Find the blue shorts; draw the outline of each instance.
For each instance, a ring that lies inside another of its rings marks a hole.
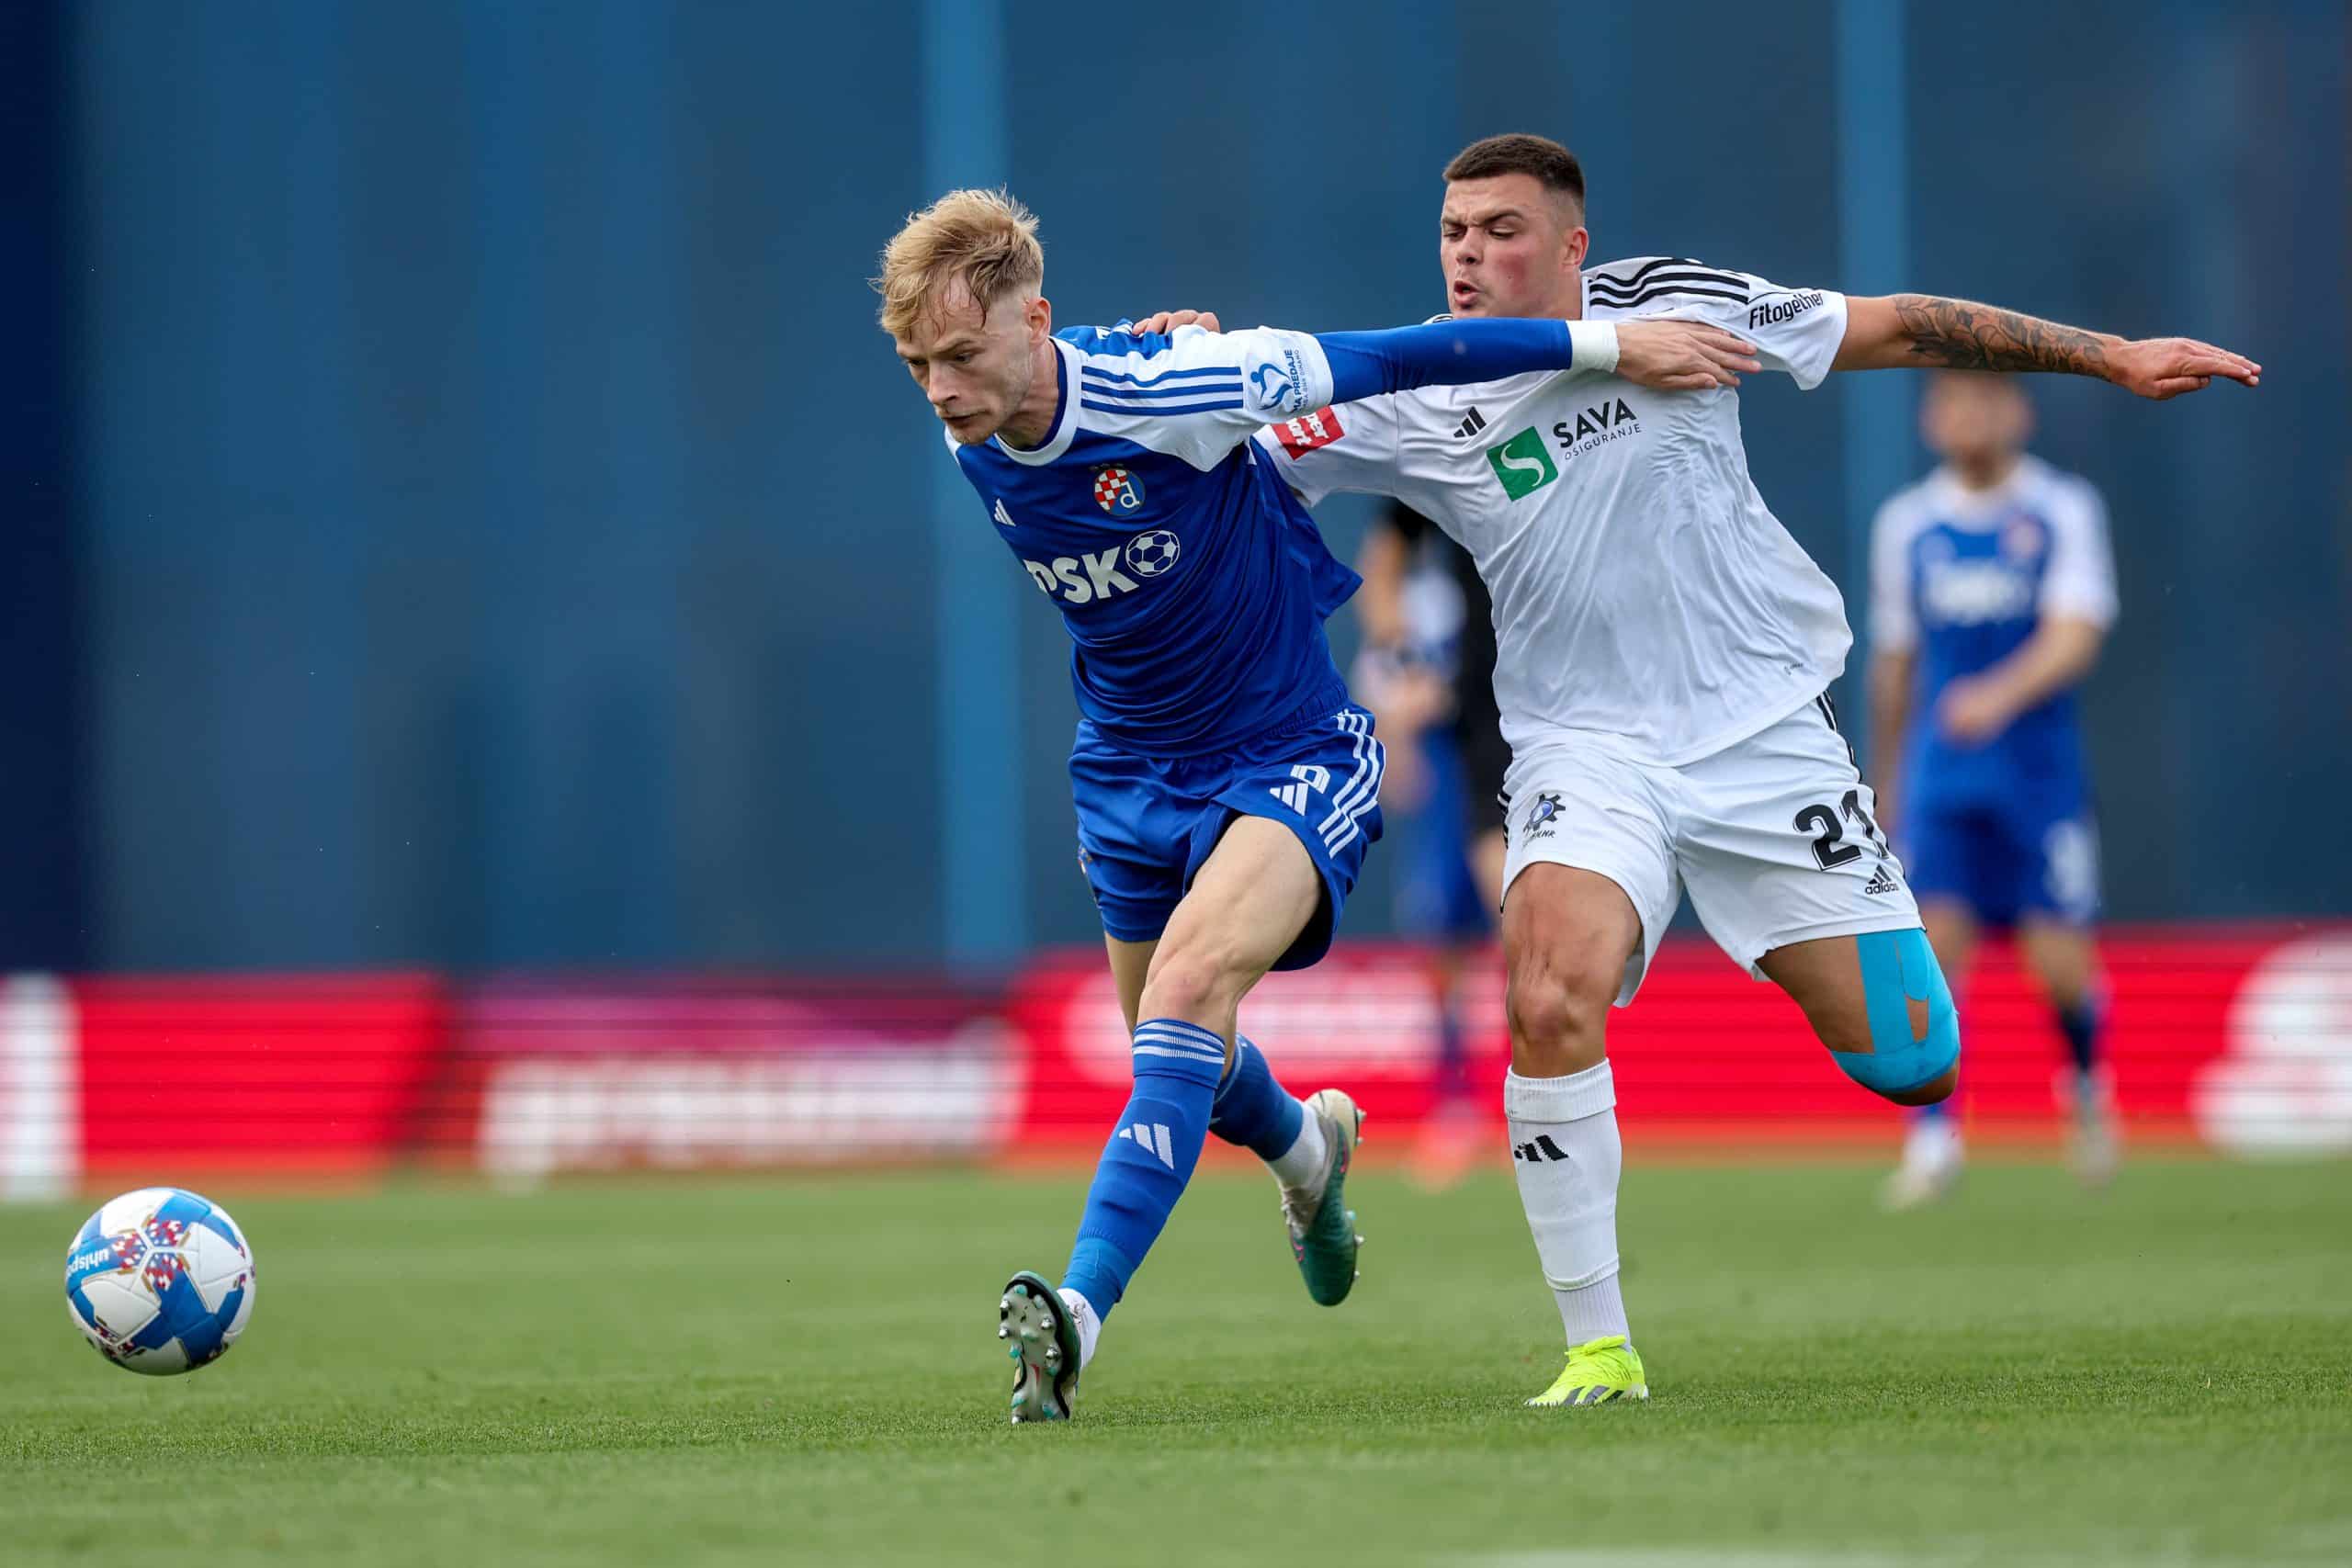
[[[1923,904],[1938,897],[1960,900],[1986,926],[2007,929],[2030,917],[2084,926],[2097,919],[2099,898],[2097,838],[2092,815],[2079,802],[2039,803],[2030,800],[1994,806],[1931,806],[1912,815],[1900,828],[1900,857],[1916,897]]]
[[[1299,969],[1316,963],[1328,949],[1369,846],[1382,835],[1378,789],[1385,757],[1369,712],[1351,704],[1309,723],[1259,738],[1238,750],[1194,758],[1152,760],[1106,742],[1091,722],[1080,720],[1070,759],[1081,863],[1108,935],[1127,942],[1155,941],[1233,818],[1246,814],[1288,826],[1306,847],[1322,877],[1326,896],[1304,931],[1272,967]]]

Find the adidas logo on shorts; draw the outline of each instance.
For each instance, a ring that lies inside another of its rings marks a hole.
[[[1862,890],[1865,895],[1886,895],[1897,891],[1900,886],[1888,865],[1882,863],[1875,870]]]

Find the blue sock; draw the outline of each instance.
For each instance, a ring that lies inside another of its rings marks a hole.
[[[2097,1065],[2098,1034],[2100,1023],[2099,1010],[2095,1002],[2084,1001],[2072,1007],[2055,1009],[2058,1026],[2067,1043],[2075,1066],[2079,1074],[2088,1076]]]
[[[1107,1318],[1183,1191],[1201,1155],[1226,1059],[1223,1037],[1199,1025],[1159,1018],[1140,1022],[1133,1038],[1134,1091],[1100,1157],[1062,1285],[1082,1295],[1101,1318]]]
[[[1258,1045],[1245,1038],[1238,1038],[1234,1066],[1216,1092],[1208,1130],[1227,1142],[1249,1149],[1269,1163],[1288,1152],[1300,1135],[1305,1108],[1273,1077]]]
[[[1949,1109],[1956,1100],[1958,1096],[1956,1085],[1954,1093],[1944,1100],[1915,1108],[1912,1112],[1913,1121],[1919,1122],[1936,1122],[1943,1121],[1949,1113]]]

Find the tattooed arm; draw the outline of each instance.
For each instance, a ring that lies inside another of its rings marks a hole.
[[[2261,367],[2239,355],[2200,342],[2179,338],[2131,340],[2068,326],[1973,302],[1912,293],[1880,298],[1849,298],[1847,329],[1832,367],[1838,370],[1940,367],[1989,371],[2071,373],[2108,380],[2144,397],[2160,400],[2201,389],[2215,376],[2257,386]]]

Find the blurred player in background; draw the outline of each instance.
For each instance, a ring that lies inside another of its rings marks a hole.
[[[1615,1213],[1623,1156],[1604,1034],[1610,1006],[1630,1004],[1686,886],[1702,925],[1733,960],[1788,993],[1846,1075],[1896,1104],[1932,1104],[1957,1081],[1958,1021],[1949,990],[1826,697],[1852,641],[1838,592],[1771,513],[1749,479],[1736,393],[1739,371],[1781,370],[1809,389],[1833,370],[1944,367],[2094,375],[2157,400],[2200,389],[2217,376],[2256,384],[2258,366],[2189,339],[2126,341],[1962,300],[1913,294],[1853,299],[1671,257],[1633,258],[1588,269],[1584,172],[1567,149],[1541,136],[1507,135],[1475,142],[1446,167],[1439,254],[1454,318],[1568,317],[1619,334],[1672,317],[1735,333],[1742,349],[1728,368],[1645,391],[1626,386],[1602,349],[1568,376],[1532,375],[1349,402],[1313,424],[1291,420],[1260,437],[1308,504],[1340,490],[1391,496],[1425,513],[1472,551],[1496,602],[1498,699],[1512,752],[1503,930],[1512,1059],[1503,1100],[1523,1208],[1569,1343],[1562,1373],[1530,1404],[1581,1407],[1648,1393],[1620,1289]]]
[[[964,189],[910,219],[882,256],[880,320],[980,502],[973,525],[992,529],[1064,617],[1080,715],[1070,763],[1080,849],[1132,1040],[1134,1093],[1102,1149],[1061,1286],[1021,1270],[1000,1295],[1000,1337],[1012,1341],[1012,1420],[1066,1418],[1101,1329],[1187,1185],[1210,1131],[1259,1154],[1274,1171],[1293,1252],[1314,1300],[1334,1305],[1350,1292],[1359,1243],[1341,1190],[1360,1118],[1347,1095],[1327,1089],[1305,1105],[1276,1083],[1261,1051],[1236,1032],[1239,999],[1271,969],[1311,965],[1327,950],[1369,843],[1378,837],[1382,749],[1331,660],[1323,621],[1358,585],[1250,437],[1271,420],[1310,418],[1331,403],[1442,381],[1570,367],[1597,340],[1561,320],[1454,323],[1374,333],[1053,331],[1034,217],[1004,193]],[[1724,333],[1664,322],[1611,348],[1656,379],[1688,378],[1718,365]]]
[[[1471,1075],[1464,986],[1473,960],[1494,936],[1506,853],[1500,795],[1510,758],[1493,694],[1494,637],[1490,600],[1472,558],[1418,513],[1390,502],[1367,528],[1356,564],[1363,583],[1355,601],[1363,640],[1351,684],[1391,741],[1382,807],[1397,823],[1405,846],[1396,881],[1396,925],[1401,933],[1429,944],[1437,1030],[1432,1100],[1410,1168],[1422,1187],[1435,1191],[1452,1185],[1486,1152],[1488,1131]]]
[[[2013,379],[1950,370],[1931,378],[1922,408],[1922,434],[1943,466],[1886,501],[1874,522],[1871,567],[1871,694],[1880,820],[1898,844],[1933,947],[1951,976],[1966,976],[1980,930],[2012,931],[2070,1048],[2060,1096],[2073,1114],[2072,1154],[2078,1174],[2095,1185],[2111,1176],[2118,1152],[2109,1085],[2099,1067],[2100,992],[2092,926],[2098,901],[2097,838],[2076,695],[2118,612],[2104,505],[2092,485],[2028,455],[2033,411]],[[1959,1176],[1963,1153],[1951,1101],[1915,1111],[1901,1163],[1885,1190],[1890,1207],[1909,1207],[1942,1196]]]

